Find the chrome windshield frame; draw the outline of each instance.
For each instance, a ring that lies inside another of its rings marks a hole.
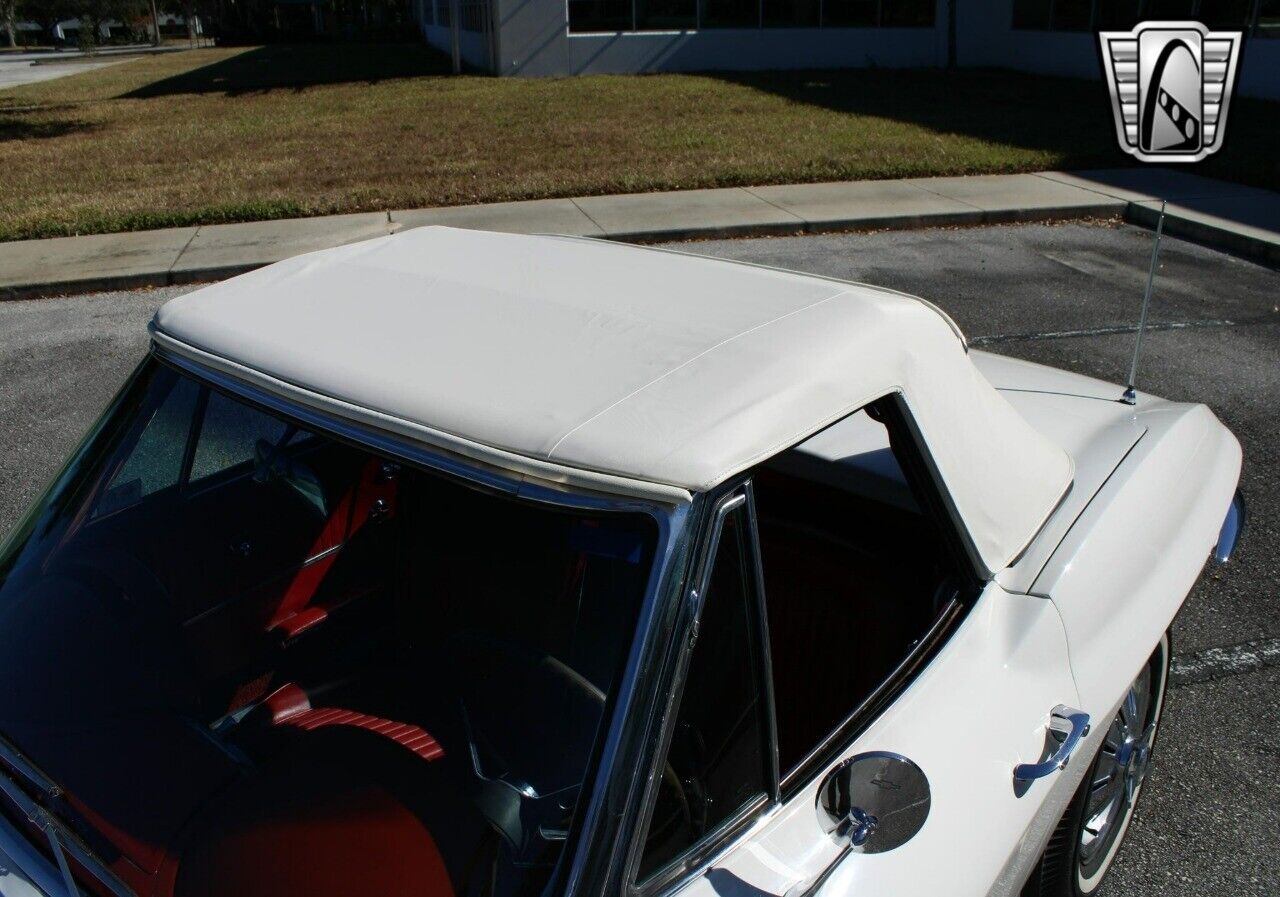
[[[7,814],[0,814],[0,852],[9,857],[37,889],[51,897],[80,897],[82,891],[75,883],[67,859],[73,858],[78,866],[116,897],[134,897],[134,893],[72,830],[47,804],[62,799],[62,789],[4,738],[0,736],[0,794],[29,822],[44,833],[54,858],[52,862],[20,831]],[[19,778],[40,796],[34,798],[19,782]]]

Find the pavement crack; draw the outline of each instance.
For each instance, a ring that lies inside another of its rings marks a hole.
[[[1053,331],[1043,331],[987,335],[970,338],[967,343],[971,346],[978,346],[1017,342],[1125,334],[1137,333],[1138,328],[1137,324],[1093,328]],[[1208,319],[1195,321],[1149,323],[1146,328],[1147,332],[1232,327],[1263,322],[1264,318],[1242,321],[1226,319]]]
[[[601,236],[608,237],[609,234],[601,224],[593,218],[587,210],[574,198],[570,198],[570,201],[587,220],[599,230]]]
[[[806,231],[811,227],[811,223],[791,210],[784,207],[755,192],[749,187],[738,188],[753,197],[780,211],[799,222],[804,230]]]
[[[1210,648],[1196,653],[1177,656],[1172,660],[1170,670],[1170,685],[1176,687],[1255,672],[1270,666],[1280,665],[1280,638],[1266,638],[1229,646]]]

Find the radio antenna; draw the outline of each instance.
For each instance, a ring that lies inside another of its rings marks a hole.
[[[1141,311],[1133,357],[1125,391],[1122,397],[1123,402],[1130,405],[1136,404],[1136,380],[1143,339],[1147,324],[1154,279],[1157,270],[1166,202],[1162,200],[1154,241],[1149,272]]]

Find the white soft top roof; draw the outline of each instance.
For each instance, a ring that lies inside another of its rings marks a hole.
[[[525,236],[431,227],[297,257],[166,302],[153,321],[153,337],[161,347],[298,401],[523,474],[595,488],[676,500],[712,487],[892,391],[902,392],[978,554],[991,571],[1004,567],[1032,538],[1071,482],[1071,461],[1065,452],[1027,424],[973,367],[955,325],[932,305],[891,291],[737,263],[582,239]]]

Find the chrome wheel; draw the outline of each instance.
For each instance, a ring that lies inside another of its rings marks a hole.
[[[1163,703],[1170,653],[1169,633],[1165,634],[1149,659],[1124,694],[1117,711],[1107,728],[1084,776],[1022,890],[1022,897],[1090,897],[1097,892],[1122,844],[1150,764]]]
[[[1151,716],[1150,665],[1131,686],[1104,739],[1099,759],[1092,772],[1079,847],[1078,857],[1083,877],[1090,878],[1099,862],[1107,855],[1120,830],[1120,823],[1127,816],[1147,771],[1155,732],[1155,721]]]
[[[1132,816],[1134,807],[1150,765],[1162,703],[1168,658],[1167,636],[1128,690],[1105,736],[1097,758],[1088,776],[1076,853],[1077,885],[1083,894],[1096,889],[1115,855]]]

